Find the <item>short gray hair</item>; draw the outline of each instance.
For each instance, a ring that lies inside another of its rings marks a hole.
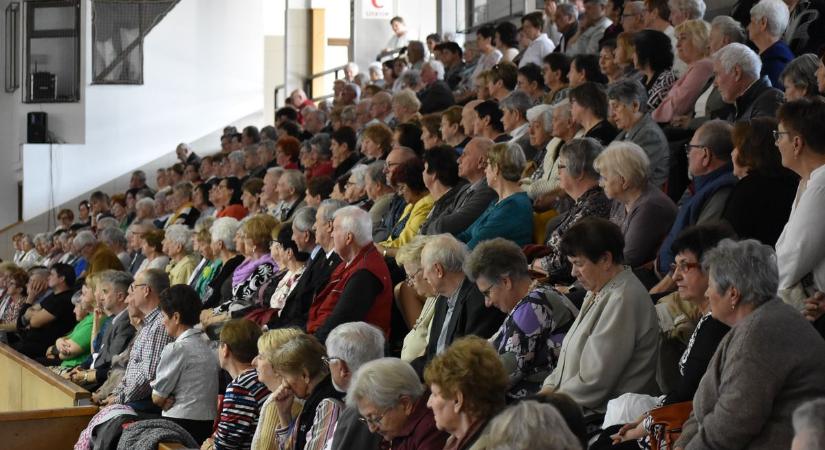
[[[732,287],[739,291],[743,303],[752,305],[756,307],[776,297],[779,280],[775,251],[770,247],[752,239],[737,242],[730,239],[724,239],[714,248],[706,252],[702,260],[702,268],[716,284],[718,293],[722,294]]]
[[[292,226],[300,231],[304,232],[308,231],[313,232],[313,227],[316,219],[317,211],[314,207],[307,206],[299,209],[297,211],[293,217]]]
[[[687,14],[687,20],[698,20],[704,17],[706,10],[706,3],[702,0],[670,0],[671,9],[677,9]]]
[[[788,25],[790,13],[787,4],[781,0],[760,0],[757,4],[750,9],[751,22],[765,18],[767,22],[766,32],[773,37],[781,37]]]
[[[385,170],[386,162],[382,160],[378,160],[368,165],[366,173],[366,176],[375,183],[387,186],[387,181]]]
[[[643,188],[648,184],[650,168],[650,164],[649,157],[641,147],[632,141],[614,141],[594,160],[594,167],[603,177],[607,172],[621,176],[630,186],[638,188]]]
[[[229,160],[237,164],[243,165],[245,161],[245,154],[244,150],[235,150],[228,154],[227,157]]]
[[[566,161],[566,165],[565,169],[572,178],[577,178],[583,175],[592,179],[599,180],[599,175],[593,165],[594,161],[603,150],[602,146],[596,139],[588,137],[572,139],[561,148],[559,157],[564,157]]]
[[[52,236],[50,233],[39,233],[33,238],[33,243],[36,244],[41,242],[46,243],[50,243],[53,241]]]
[[[578,10],[575,4],[571,2],[572,3],[562,3],[557,5],[557,7],[565,16],[569,17],[578,18]]]
[[[100,241],[109,246],[109,247],[116,246],[121,246],[125,247],[127,244],[127,240],[124,232],[115,226],[114,228],[107,228],[101,231],[99,234]]]
[[[635,1],[631,1],[624,4],[624,14],[632,14],[639,15],[644,13],[645,9],[644,1],[639,0]]]
[[[746,45],[739,43],[730,43],[716,52],[713,56],[714,60],[720,64],[725,73],[730,74],[737,66],[746,75],[753,79],[759,79],[762,66],[762,63],[758,55]]]
[[[739,22],[729,16],[716,16],[711,22],[711,29],[716,29],[726,38],[732,43],[744,43],[746,40],[746,35],[744,30]]]
[[[345,122],[354,123],[357,118],[357,113],[356,106],[352,105],[348,105],[341,110],[340,117],[341,122]]]
[[[364,322],[348,322],[335,327],[329,334],[325,342],[327,353],[331,358],[339,358],[346,363],[350,371],[354,373],[364,364],[384,356],[385,337],[382,331],[376,327]]]
[[[297,195],[303,196],[306,190],[306,179],[303,173],[297,170],[286,170],[281,177],[281,181],[282,180],[292,188],[295,190]]]
[[[695,133],[697,140],[701,142],[701,145],[708,147],[712,154],[719,159],[726,161],[731,161],[731,155],[733,148],[733,143],[731,134],[733,129],[732,123],[719,119],[715,119],[703,123]]]
[[[581,444],[569,428],[562,415],[553,405],[541,403],[534,400],[526,400],[512,405],[493,418],[488,426],[490,439],[487,448],[494,450],[506,450],[516,448],[523,449],[540,448],[546,450],[581,450]],[[552,430],[552,433],[538,433],[537,430]]]
[[[113,217],[104,217],[98,220],[97,227],[98,232],[108,229],[113,228],[119,228],[119,222]]]
[[[185,253],[192,253],[192,231],[187,226],[178,224],[167,226],[164,237],[169,240],[180,245]]]
[[[322,211],[322,217],[325,222],[332,222],[334,218],[334,214],[340,209],[349,205],[345,202],[337,199],[325,199],[319,204],[318,211]]]
[[[403,89],[393,95],[392,99],[392,103],[413,110],[417,111],[421,108],[421,103],[414,92],[409,89]]]
[[[645,112],[647,108],[648,95],[646,89],[640,82],[635,79],[628,78],[624,78],[612,83],[608,86],[607,95],[608,99],[616,101],[624,105],[631,106],[634,102],[638,103],[641,112]]]
[[[432,59],[423,64],[430,67],[436,74],[438,80],[444,80],[445,70],[444,66],[439,60]]]
[[[825,428],[822,427],[825,422],[825,398],[819,398],[805,402],[795,410],[792,417],[792,421],[795,435],[798,436],[806,432],[806,438],[807,448],[814,449],[820,449],[825,448]]]
[[[415,69],[408,69],[401,74],[400,79],[400,83],[403,88],[412,89],[420,85],[421,83],[421,75],[419,70]]]
[[[527,259],[519,246],[510,240],[499,238],[484,241],[474,248],[465,261],[464,266],[465,275],[474,282],[479,278],[483,278],[489,281],[494,282],[506,276],[514,280],[529,278]]]
[[[781,74],[780,78],[786,86],[790,84],[799,89],[802,89],[814,96],[818,88],[818,83],[816,74],[819,64],[819,58],[814,54],[809,53],[798,56],[787,64]],[[791,83],[785,82],[786,79]]]
[[[346,399],[347,406],[357,408],[358,401],[365,400],[382,409],[387,409],[397,405],[401,396],[409,396],[414,402],[424,394],[424,387],[412,366],[408,363],[397,358],[380,358],[366,363],[355,373],[349,387]]]
[[[146,209],[153,212],[155,207],[155,200],[149,197],[145,197],[137,201],[135,205],[136,210]]]
[[[153,291],[155,295],[159,296],[164,291],[169,288],[170,284],[168,275],[163,269],[147,269],[142,272],[145,282]]]
[[[366,173],[368,169],[367,165],[362,164],[358,164],[352,168],[350,172],[350,176],[349,180],[354,183],[359,187],[364,188],[366,181]]]
[[[131,274],[125,271],[107,270],[100,273],[101,283],[110,284],[114,290],[120,293],[126,293],[134,280]]]
[[[572,113],[571,105],[568,99],[564,99],[552,106],[553,110],[553,114],[557,116],[562,117],[569,119]]]
[[[340,218],[339,226],[343,232],[350,233],[353,235],[353,239],[358,246],[362,247],[372,242],[372,221],[368,212],[357,206],[346,206],[334,212],[333,219]]]
[[[540,121],[542,127],[546,133],[552,132],[552,123],[553,105],[539,104],[527,110],[526,115],[528,122],[532,123],[538,121]]]
[[[318,154],[328,160],[331,156],[331,139],[328,133],[319,133],[314,136],[310,138],[308,142],[310,146],[314,146]]]
[[[531,108],[533,104],[528,94],[519,90],[514,90],[501,100],[499,107],[502,111],[508,109],[519,112],[522,116],[526,118],[527,110]]]
[[[236,251],[234,240],[236,234],[241,224],[237,219],[230,217],[217,218],[211,227],[210,231],[212,242],[216,242],[219,241],[223,243],[225,248],[230,251]]]
[[[421,262],[422,266],[430,266],[435,264],[439,264],[448,272],[463,272],[463,265],[469,253],[466,245],[449,234],[441,234],[433,236],[425,245],[421,253]]]
[[[73,241],[73,246],[78,249],[80,249],[88,245],[94,245],[98,242],[95,236],[90,230],[84,230],[77,233]]]

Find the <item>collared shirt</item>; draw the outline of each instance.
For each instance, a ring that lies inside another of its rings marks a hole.
[[[217,406],[216,399],[219,392],[219,364],[215,353],[210,347],[203,331],[190,328],[182,333],[174,342],[166,346],[162,351],[155,379],[151,383],[153,394],[167,398],[173,395],[175,402],[170,409],[163,411],[163,416],[191,420],[214,420],[217,415]]]
[[[172,337],[168,335],[162,323],[160,309],[156,308],[144,317],[144,326],[137,336],[129,356],[129,361],[124,375],[120,383],[113,392],[117,403],[123,404],[149,398],[151,393],[150,381],[155,378],[156,370],[159,363],[162,351],[167,344],[173,341]]]
[[[825,210],[822,206],[825,201],[825,166],[821,166],[812,172],[807,181],[801,180],[790,216],[776,244],[776,256],[779,269],[779,290],[791,288],[809,275],[813,275],[813,280],[817,290],[825,290],[825,233],[822,229],[822,224],[825,217]]]
[[[519,63],[519,67],[523,67],[529,63],[533,63],[541,67],[543,62],[543,58],[554,50],[555,46],[545,33],[541,33],[537,38],[532,41],[524,52]]]
[[[454,311],[459,293],[461,289],[461,283],[452,294],[447,299],[448,306],[442,327],[437,342],[437,354],[439,354],[447,347],[446,343],[449,326],[450,321]]]

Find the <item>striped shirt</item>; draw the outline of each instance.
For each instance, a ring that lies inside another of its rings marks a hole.
[[[144,325],[136,337],[129,355],[129,361],[124,375],[120,383],[113,391],[117,403],[124,404],[150,398],[152,390],[149,383],[155,378],[156,372],[164,347],[175,339],[168,335],[162,323],[161,311],[157,308],[144,317]]]
[[[269,389],[264,384],[258,380],[257,371],[253,368],[242,373],[227,386],[224,397],[217,431],[214,436],[215,450],[228,449],[250,449],[252,441],[256,428],[260,411],[270,393]]]

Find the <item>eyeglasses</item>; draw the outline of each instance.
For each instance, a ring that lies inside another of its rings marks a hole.
[[[134,292],[136,288],[144,286],[148,286],[147,285],[146,283],[140,284],[136,284],[134,283],[130,285],[128,290],[130,294]]]
[[[787,131],[783,132],[778,130],[773,130],[772,134],[775,141],[778,141],[781,137],[781,136],[786,134],[790,134],[791,133]]]
[[[331,362],[338,360],[339,361],[344,361],[343,359],[339,357],[329,356],[326,356],[322,357],[323,362],[328,366],[329,366]]]
[[[370,417],[359,416],[359,420],[362,422],[377,428],[380,426],[381,422],[386,415],[389,411],[389,408],[379,415]]]
[[[671,263],[670,268],[671,272],[675,274],[677,270],[684,273],[696,268],[698,268],[702,265],[699,263],[694,263],[684,261],[676,263]]]
[[[481,293],[485,299],[489,299],[491,294],[492,289],[499,283],[499,280],[497,280],[491,284],[488,288],[482,291],[481,292]]]
[[[684,145],[684,149],[686,154],[689,155],[692,149],[695,148],[706,148],[706,146],[702,145],[697,145],[688,143]]]
[[[413,285],[418,274],[422,272],[423,268],[420,268],[412,274],[407,276],[405,282],[406,280],[407,285],[411,286]]]
[[[568,168],[567,167],[567,165],[559,164],[558,167],[559,170],[564,169]]]

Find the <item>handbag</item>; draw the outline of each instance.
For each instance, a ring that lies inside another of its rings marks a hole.
[[[692,401],[686,401],[655,408],[649,411],[651,423],[651,437],[650,442],[652,450],[672,449],[674,444],[681,434],[683,425],[692,411]]]

